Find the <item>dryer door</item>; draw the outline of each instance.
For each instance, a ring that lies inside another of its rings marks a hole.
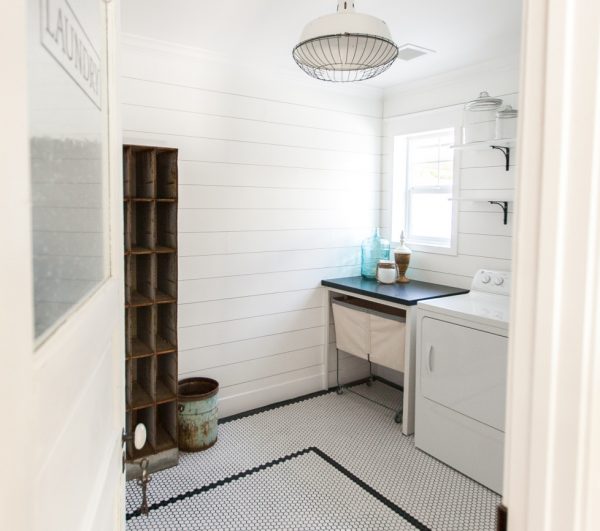
[[[436,319],[425,317],[422,322],[420,377],[421,381],[421,392],[424,397],[437,403],[504,432],[505,399],[506,391],[507,338],[502,336]]]

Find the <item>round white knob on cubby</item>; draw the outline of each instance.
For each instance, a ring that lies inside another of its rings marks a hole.
[[[483,274],[481,277],[481,282],[484,284],[488,284],[491,280],[491,279],[490,275],[486,274]]]
[[[497,277],[494,279],[494,283],[496,286],[500,286],[503,285],[504,281],[505,280],[501,277]]]

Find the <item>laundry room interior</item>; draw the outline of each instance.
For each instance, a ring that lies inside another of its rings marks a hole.
[[[595,529],[582,515],[593,490],[584,488],[584,459],[591,461],[593,382],[599,372],[593,361],[596,307],[595,206],[598,199],[592,125],[579,128],[587,101],[590,123],[600,107],[596,81],[574,85],[600,51],[598,43],[583,42],[600,16],[536,0],[476,1],[292,0],[30,0],[14,8],[14,88],[6,114],[17,126],[3,145],[17,155],[8,169],[28,176],[11,185],[3,233],[15,250],[1,288],[18,307],[1,319],[14,357],[3,391],[25,397],[14,429],[24,437],[8,449],[7,477],[18,477],[3,503],[14,530],[429,530],[474,531]],[[556,499],[569,488],[574,500],[559,517]],[[550,37],[573,43],[551,57]],[[583,49],[594,50],[569,71],[565,65]],[[570,425],[579,435],[567,443],[558,426]],[[16,511],[28,496],[35,497],[30,510]],[[572,346],[575,365],[562,358]],[[551,294],[542,290],[551,280],[557,289]]]

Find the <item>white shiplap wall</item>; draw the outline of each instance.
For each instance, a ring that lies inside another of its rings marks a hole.
[[[122,89],[124,142],[179,148],[179,344],[180,376],[204,375],[220,381],[220,413],[227,415],[316,390],[332,382],[333,374],[325,375],[324,312],[320,279],[359,274],[359,244],[381,217],[381,131],[382,99],[380,91],[285,79],[274,72],[256,74],[197,51],[127,35],[123,45]],[[349,379],[365,375],[363,361],[352,357],[346,360],[345,377]]]
[[[507,59],[467,69],[447,75],[421,81],[410,86],[386,90],[384,98],[384,132],[382,164],[383,169],[382,184],[383,191],[381,224],[389,231],[392,205],[393,132],[397,121],[410,117],[412,123],[418,124],[420,117],[425,121],[429,115],[437,110],[461,109],[465,102],[475,98],[482,89],[502,98],[505,104],[518,108],[518,94],[519,78],[516,58]],[[457,255],[447,255],[419,252],[413,252],[408,276],[415,279],[468,288],[473,275],[480,268],[510,270],[513,224],[513,204],[509,203],[508,225],[503,225],[501,209],[486,202],[465,202],[458,203],[458,246]],[[464,151],[460,153],[460,190],[514,190],[516,150],[511,150],[511,166],[509,172],[505,172],[503,155],[491,149],[487,151]],[[494,200],[494,194],[490,192],[490,200]]]

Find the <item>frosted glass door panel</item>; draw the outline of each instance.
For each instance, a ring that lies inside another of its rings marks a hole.
[[[108,274],[107,228],[106,129],[106,107],[104,103],[105,37],[103,0],[28,0],[29,18],[28,90],[30,105],[30,129],[35,330],[36,338],[44,335],[61,323],[71,309],[91,294]]]

